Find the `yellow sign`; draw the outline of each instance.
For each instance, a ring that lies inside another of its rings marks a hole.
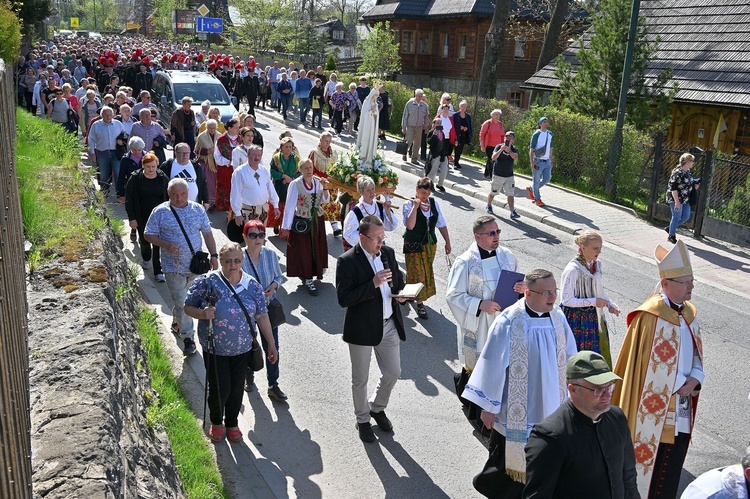
[[[126,30],[137,30],[141,28],[140,24],[136,23],[132,23],[128,22],[127,24],[126,22]]]
[[[208,15],[209,11],[205,4],[201,4],[198,8],[197,10],[199,14],[204,17]]]
[[[75,17],[71,17],[70,20],[70,27],[73,28],[79,28],[79,18]]]

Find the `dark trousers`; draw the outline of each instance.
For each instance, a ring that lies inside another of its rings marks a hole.
[[[37,106],[33,105],[32,106],[33,98],[33,92],[29,91],[24,91],[24,95],[26,107],[29,112],[33,115],[36,115],[36,110]]]
[[[484,177],[491,177],[493,169],[493,163],[491,158],[494,150],[495,146],[486,146],[485,151],[487,159],[484,172]]]
[[[341,133],[343,126],[343,116],[344,110],[335,110],[333,114],[333,127],[338,135]]]
[[[240,355],[234,356],[221,356],[204,353],[204,361],[208,374],[208,400],[211,424],[221,425],[223,420],[226,427],[238,427],[238,416],[241,408],[244,391],[244,380],[251,353],[249,351]]]
[[[322,129],[322,108],[317,108],[319,109],[312,109],[312,111],[311,126],[315,127],[316,116],[318,124],[317,127]]]
[[[677,497],[682,469],[687,453],[690,441],[690,435],[685,433],[679,433],[675,438],[675,444],[668,444],[660,443],[658,447],[657,454],[654,463],[654,469],[649,489],[648,499],[661,498],[667,498],[671,499]]]
[[[334,110],[333,107],[330,102],[330,97],[328,97],[327,99],[326,97],[326,102],[328,105],[328,115],[329,121],[333,119]]]
[[[160,247],[153,245],[146,240],[144,236],[144,232],[146,220],[142,221],[138,221],[138,225],[137,229],[139,245],[143,261],[152,261],[153,267],[153,272],[155,276],[163,273],[160,261]]]
[[[454,152],[454,166],[458,167],[459,165],[460,167],[460,160],[465,144],[460,141],[456,144]]]
[[[490,440],[489,451],[489,458],[484,467],[481,473],[474,477],[473,481],[473,485],[476,490],[486,497],[496,499],[520,499],[522,495],[524,484],[514,481],[505,471],[505,460],[506,438],[493,428]]]
[[[278,384],[279,372],[279,359],[274,363],[268,362],[266,355],[264,366],[266,370],[268,386],[270,388]],[[259,333],[258,335],[261,340],[261,344],[264,352],[268,353],[268,343],[264,336]],[[275,346],[278,352],[279,347],[278,334],[278,327],[272,329]],[[254,381],[254,372],[251,366],[248,366],[246,376],[248,380]]]

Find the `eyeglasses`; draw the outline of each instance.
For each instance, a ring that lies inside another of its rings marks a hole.
[[[616,386],[614,382],[607,385],[594,389],[589,388],[580,384],[572,383],[574,385],[583,388],[592,392],[595,397],[601,397],[606,393],[610,395],[614,392]]]
[[[666,280],[688,286],[694,285],[694,279],[691,279],[687,281],[681,281],[671,278],[666,278]]]
[[[190,151],[178,151],[174,154],[181,155],[189,155],[190,153]]]
[[[376,243],[381,243],[385,242],[386,238],[386,236],[384,236],[377,238],[373,238],[364,234],[359,233],[363,236],[367,238]]]
[[[488,235],[491,237],[499,236],[501,232],[501,230],[499,229],[495,231],[481,232],[476,234],[483,235]]]
[[[236,265],[241,265],[242,263],[242,259],[225,259],[220,262],[224,265],[229,265],[233,263]]]
[[[557,295],[559,289],[541,291],[537,291],[532,289],[527,288],[530,292],[542,295],[546,298],[549,298]]]
[[[250,239],[265,239],[267,234],[263,233],[259,233],[249,232],[245,234],[246,237]]]

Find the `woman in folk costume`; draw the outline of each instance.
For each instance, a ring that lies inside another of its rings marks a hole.
[[[681,240],[669,251],[657,244],[655,257],[661,279],[654,293],[639,307],[627,315],[628,330],[613,371],[623,379],[612,394],[612,404],[620,407],[626,414],[635,451],[638,490],[642,498],[677,497],[682,467],[687,453],[694,424],[698,399],[704,378],[702,341],[695,306],[690,302],[694,281],[688,250]]]
[[[284,214],[289,184],[300,175],[299,167],[300,161],[300,157],[296,150],[294,143],[291,137],[285,137],[281,140],[279,150],[272,157],[270,168],[271,178],[273,179],[275,188],[279,198],[279,210]],[[283,220],[274,216],[274,211],[270,211],[266,226],[274,229],[274,233],[278,234]]]
[[[612,367],[607,325],[603,309],[606,308],[611,313],[619,316],[620,311],[616,304],[612,303],[603,289],[601,263],[598,259],[603,243],[601,235],[594,230],[587,230],[575,238],[575,243],[578,247],[578,252],[575,258],[564,268],[561,279],[561,307],[575,336],[579,350],[590,350],[601,354]]]
[[[239,122],[233,118],[227,121],[226,128],[228,130],[217,139],[216,146],[214,153],[214,160],[217,166],[217,183],[216,206],[217,210],[222,211],[228,211],[230,207],[231,177],[234,170],[231,163],[232,157],[232,151],[240,144],[241,138],[239,135]]]
[[[254,133],[253,128],[242,127],[239,132],[241,139],[240,143],[232,152],[232,165],[234,171],[241,165],[247,162],[248,153],[249,147],[253,145]]]
[[[318,293],[314,280],[315,276],[322,281],[324,270],[327,266],[328,253],[322,204],[329,202],[330,198],[326,179],[315,179],[312,161],[306,159],[299,163],[300,177],[289,183],[287,195],[290,202],[285,204],[282,228],[282,235],[287,238],[287,276],[298,277],[304,281],[310,295],[314,296]],[[308,229],[301,230],[300,221],[307,222]]]
[[[323,132],[320,136],[320,141],[318,146],[310,152],[308,158],[313,162],[314,174],[322,178],[328,178],[327,172],[333,165],[336,161],[338,156],[331,146],[332,136],[331,132]],[[327,203],[323,204],[322,208],[324,212],[325,220],[331,223],[334,236],[340,236],[342,231],[339,225],[340,209],[340,204],[337,202],[338,192],[334,190],[329,192],[331,200]]]
[[[208,189],[209,197],[208,201],[211,207],[210,209],[214,209],[216,205],[216,195],[217,167],[214,158],[214,154],[217,140],[219,136],[217,132],[217,122],[213,118],[206,121],[206,130],[198,135],[196,142],[194,151],[198,162],[204,172]]]

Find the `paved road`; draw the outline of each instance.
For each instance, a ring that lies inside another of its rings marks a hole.
[[[411,307],[406,317],[407,341],[402,344],[402,376],[395,388],[388,413],[395,426],[394,435],[384,435],[376,429],[378,444],[364,445],[358,440],[352,411],[348,351],[341,337],[344,312],[336,303],[334,284],[335,258],[342,252],[340,240],[329,235],[329,269],[316,297],[310,297],[298,278],[287,280],[279,294],[290,321],[280,329],[281,386],[290,396],[288,404],[272,403],[265,394],[266,384],[261,375],[256,381],[261,391],[246,397],[241,426],[246,435],[244,444],[215,446],[226,481],[236,497],[478,497],[470,482],[486,460],[486,448],[463,416],[453,390],[452,374],[457,370],[455,325],[444,299],[448,262],[439,252],[435,265],[439,295],[427,301],[430,319],[421,322]],[[713,467],[736,461],[750,438],[750,403],[747,399],[750,383],[748,342],[742,326],[750,321],[748,298],[701,283],[693,293],[704,335],[706,381],[699,409],[697,427],[682,477],[685,482]],[[505,216],[500,220],[501,242],[517,254],[522,272],[541,266],[559,274],[575,252],[569,225],[557,228],[532,215],[511,224]],[[652,262],[627,247],[611,245],[604,229],[606,245],[601,258],[605,272],[605,289],[624,312],[634,309],[647,297],[656,283],[656,269]],[[471,221],[484,212],[484,202],[451,188],[447,193],[436,195],[448,223],[454,252],[461,253],[471,242]],[[164,335],[197,414],[201,414],[203,367],[198,355],[183,363],[176,340]],[[145,278],[141,282],[145,295],[162,314],[168,314],[166,286]],[[259,116],[265,140],[264,162],[268,162],[282,125]],[[613,356],[618,352],[626,329],[624,316],[613,323]],[[304,155],[317,143],[317,137],[294,131],[295,143]],[[399,194],[412,195],[418,176],[400,172]],[[475,192],[488,188],[486,183],[451,174],[450,180],[457,185],[472,184]],[[226,241],[223,215],[211,215],[218,243]],[[279,252],[284,270],[284,240],[272,236],[267,244]],[[400,260],[402,225],[386,241],[397,250]],[[133,245],[125,241],[125,252],[132,255]],[[371,387],[375,384],[376,368],[371,370]]]

